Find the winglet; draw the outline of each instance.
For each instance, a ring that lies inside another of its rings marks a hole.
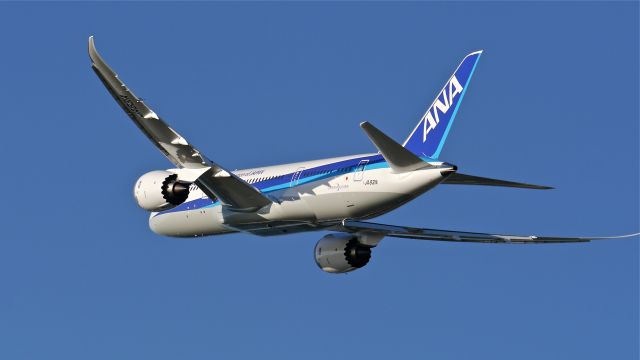
[[[413,171],[421,168],[433,166],[418,157],[418,156],[406,149],[368,122],[362,122],[360,126],[388,163],[393,170],[399,173]]]
[[[106,63],[100,55],[96,49],[93,36],[90,36],[88,40],[88,48],[89,56],[92,62],[92,66],[104,82],[105,81],[109,81],[109,76],[113,77],[117,77],[117,75]]]

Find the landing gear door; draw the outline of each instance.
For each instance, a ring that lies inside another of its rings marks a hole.
[[[357,166],[355,172],[354,177],[354,181],[362,181],[364,173],[365,168],[369,160],[361,160]]]
[[[294,187],[294,186],[298,185],[299,180],[302,172],[303,172],[305,168],[303,167],[299,167],[301,168],[298,168],[291,178],[290,187]]]

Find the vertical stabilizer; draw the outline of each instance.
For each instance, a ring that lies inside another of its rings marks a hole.
[[[418,156],[425,156],[434,159],[438,158],[447,136],[471,79],[476,66],[482,53],[481,50],[469,54],[463,59],[427,111],[404,143],[403,146]]]

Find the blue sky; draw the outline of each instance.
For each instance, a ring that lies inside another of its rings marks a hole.
[[[5,154],[0,261],[0,357],[6,359],[200,359],[204,358],[415,359],[638,359],[639,240],[546,246],[467,245],[386,238],[374,252],[372,262],[362,270],[341,277],[320,272],[312,260],[312,249],[321,232],[263,239],[242,234],[191,241],[159,237],[148,230],[146,213],[135,206],[130,190],[140,174],[170,165],[126,117],[92,73],[85,49],[88,35],[95,35],[98,49],[134,91],[209,157],[231,169],[374,151],[357,123],[367,120],[400,141],[406,137],[460,59],[470,51],[485,49],[441,156],[467,173],[556,186],[549,192],[444,185],[378,220],[387,223],[459,230],[564,235],[606,235],[639,231],[639,3],[452,3],[112,3],[0,4],[0,100]]]

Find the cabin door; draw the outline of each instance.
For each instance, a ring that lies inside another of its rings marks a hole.
[[[365,167],[369,160],[361,160],[355,170],[354,177],[354,181],[361,181],[363,178]]]
[[[294,187],[294,186],[298,185],[301,174],[304,170],[306,168],[302,167],[299,167],[301,168],[298,168],[291,178],[290,187]]]

